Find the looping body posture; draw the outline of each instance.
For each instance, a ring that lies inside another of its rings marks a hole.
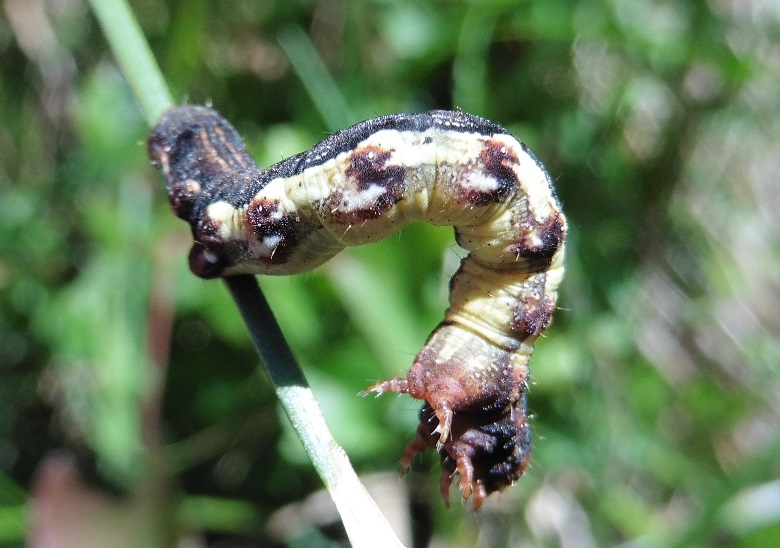
[[[460,112],[434,111],[426,114],[382,116],[338,132],[306,151],[263,170],[256,166],[233,127],[212,109],[185,105],[167,112],[149,137],[149,156],[166,177],[170,201],[176,214],[190,223],[195,242],[190,253],[190,267],[197,276],[212,278],[242,273],[289,274],[311,270],[345,247],[373,242],[399,230],[405,223],[420,220],[454,227],[458,243],[469,252],[451,282],[450,306],[442,323],[433,331],[405,377],[378,382],[363,393],[400,392],[424,401],[416,439],[407,446],[402,459],[404,471],[419,452],[435,447],[442,462],[441,490],[446,501],[453,477],[458,473],[464,499],[472,496],[475,510],[487,495],[514,482],[526,469],[530,453],[530,432],[527,420],[525,396],[532,343],[550,323],[562,274],[566,224],[548,173],[532,153],[498,124]]]

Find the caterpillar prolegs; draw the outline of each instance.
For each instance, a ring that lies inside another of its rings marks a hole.
[[[169,110],[149,136],[149,156],[166,177],[170,202],[176,214],[190,224],[195,241],[188,260],[192,271],[203,279],[243,273],[290,274],[311,270],[345,247],[378,241],[412,220],[454,226],[457,242],[469,252],[451,281],[450,307],[415,359],[406,376],[383,381],[367,388],[363,393],[399,392],[424,401],[416,438],[405,449],[402,461],[404,471],[418,453],[435,447],[442,463],[441,492],[447,502],[453,477],[458,474],[464,500],[472,497],[475,510],[488,494],[502,489],[520,477],[530,460],[530,435],[526,407],[527,366],[534,341],[549,325],[562,275],[566,224],[549,175],[531,151],[499,125],[462,112],[434,111],[424,114],[379,116],[333,134],[310,149],[263,170],[257,167],[234,128],[213,110],[200,106],[184,106]]]

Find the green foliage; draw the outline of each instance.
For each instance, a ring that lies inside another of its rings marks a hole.
[[[416,499],[418,534],[446,545],[772,545],[780,543],[780,399],[777,381],[780,370],[780,205],[777,194],[780,123],[778,51],[780,15],[771,2],[723,2],[624,0],[427,2],[228,2],[138,0],[132,5],[177,100],[212,104],[238,127],[262,166],[299,152],[336,129],[379,114],[455,107],[496,120],[530,145],[551,171],[570,223],[566,278],[553,325],[532,358],[531,408],[535,435],[533,462],[526,476],[474,516],[456,500],[448,511],[437,498],[438,465],[430,454],[419,460],[405,485]],[[198,280],[185,268],[190,233],[169,211],[161,181],[147,164],[141,115],[91,16],[79,2],[49,3],[7,1],[0,24],[0,400],[0,545],[22,544],[25,498],[44,504],[62,492],[165,530],[156,539],[196,533],[253,544],[330,545],[300,503],[320,485],[278,409],[234,305],[221,284]],[[348,251],[313,273],[260,281],[324,409],[327,421],[360,473],[396,471],[403,446],[413,435],[418,404],[407,398],[358,398],[357,393],[372,381],[403,373],[446,307],[447,281],[461,254],[448,230],[416,224],[381,243]],[[85,480],[56,483],[49,473],[53,450],[73,453]],[[80,521],[74,519],[46,524],[61,535],[76,537]]]

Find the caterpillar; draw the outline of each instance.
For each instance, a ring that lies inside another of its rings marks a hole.
[[[498,124],[458,111],[432,111],[425,114],[398,114],[373,118],[331,135],[308,150],[262,170],[253,162],[236,130],[212,108],[186,105],[169,110],[148,136],[149,157],[166,178],[170,203],[175,213],[189,223],[195,240],[188,258],[191,271],[204,279],[249,273],[277,275],[305,272],[323,263],[345,247],[378,241],[414,220],[455,227],[456,242],[468,252],[450,283],[450,306],[405,375],[368,386],[361,394],[403,393],[424,401],[416,436],[402,454],[402,472],[418,454],[430,448],[439,453],[442,469],[440,490],[447,505],[452,481],[458,476],[464,502],[471,498],[475,511],[489,494],[503,489],[521,476],[529,463],[531,438],[526,402],[528,363],[534,341],[550,323],[564,269],[563,260],[567,225],[548,171],[528,148]]]

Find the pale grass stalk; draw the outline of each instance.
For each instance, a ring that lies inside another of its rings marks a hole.
[[[245,275],[226,278],[225,282],[239,309],[259,354],[274,385],[278,397],[314,466],[333,498],[351,542],[356,548],[369,547],[396,547],[403,546],[359,480],[344,451],[336,442],[326,424],[321,411],[254,277]],[[90,0],[90,4],[135,95],[145,119],[150,126],[154,126],[162,114],[173,105],[170,93],[137,22],[125,0]]]

